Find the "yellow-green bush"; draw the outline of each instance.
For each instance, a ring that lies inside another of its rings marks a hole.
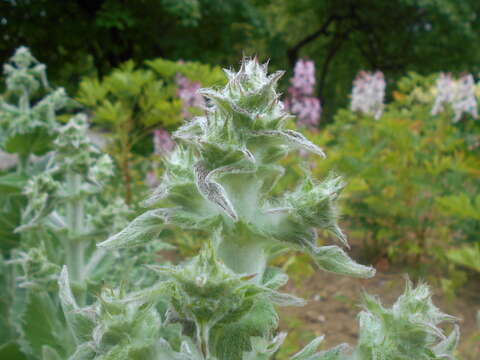
[[[109,140],[110,147],[108,152],[113,156],[121,170],[123,186],[125,190],[125,198],[130,204],[133,193],[132,186],[142,175],[137,173],[144,171],[135,159],[134,154],[148,155],[152,150],[152,143],[150,137],[152,130],[159,127],[174,130],[183,120],[181,99],[177,96],[177,85],[174,78],[178,74],[187,77],[190,81],[198,82],[203,86],[223,85],[226,81],[221,68],[193,62],[177,62],[161,59],[156,59],[151,61],[147,61],[145,66],[138,67],[132,60],[127,62],[101,79],[93,78],[84,79],[81,83],[77,99],[80,103],[89,109],[92,114],[93,125],[108,130],[111,136]],[[136,175],[132,168],[139,168]]]
[[[327,169],[333,169],[349,180],[344,192],[344,219],[350,223],[351,236],[363,240],[367,257],[374,261],[387,256],[391,261],[417,263],[433,256],[445,257],[445,250],[463,241],[477,241],[478,220],[466,219],[453,213],[463,211],[461,207],[445,212],[445,202],[461,193],[473,198],[480,191],[480,148],[474,146],[480,132],[480,126],[466,114],[459,123],[453,125],[451,108],[436,116],[430,115],[435,95],[434,76],[427,77],[411,74],[399,82],[391,100],[385,107],[385,112],[378,121],[369,116],[343,109],[338,112],[333,123],[315,135],[316,142],[328,150],[328,159],[313,164],[315,174],[324,174]]]

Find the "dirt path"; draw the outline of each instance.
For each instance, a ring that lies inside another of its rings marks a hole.
[[[387,273],[378,272],[374,278],[366,280],[340,276],[319,271],[295,286],[290,283],[285,290],[308,299],[308,304],[302,308],[288,308],[280,309],[281,329],[289,332],[286,350],[277,357],[282,360],[284,352],[297,350],[316,336],[325,335],[324,348],[329,348],[344,342],[351,344],[356,344],[358,329],[357,314],[361,310],[359,306],[362,290],[380,297],[384,305],[390,306],[404,290],[405,277],[401,272]],[[473,339],[474,335],[480,333],[476,321],[476,315],[480,307],[479,296],[475,299],[459,293],[453,303],[449,303],[445,297],[436,289],[432,289],[434,296],[434,304],[442,310],[459,318],[459,323],[461,330],[460,354],[463,360],[480,360],[480,341]],[[477,292],[480,288],[480,284],[476,284]]]

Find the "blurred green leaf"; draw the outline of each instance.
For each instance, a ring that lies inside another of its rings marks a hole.
[[[9,360],[28,360],[27,356],[22,353],[18,344],[12,343],[8,343],[0,346],[0,359]]]

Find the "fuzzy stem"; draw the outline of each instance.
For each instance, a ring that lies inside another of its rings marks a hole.
[[[70,236],[66,245],[66,261],[69,271],[71,280],[75,282],[83,280],[84,255],[84,244],[79,239],[79,235],[82,233],[84,225],[84,206],[83,199],[77,197],[82,180],[81,175],[68,171],[66,178],[67,186],[74,197],[73,199],[69,199],[66,205],[67,209],[67,223]]]
[[[125,200],[126,204],[130,204],[132,197],[132,177],[130,171],[130,165],[131,149],[132,145],[130,141],[130,138],[133,127],[133,122],[130,117],[120,128],[121,156],[121,168],[123,179],[124,186],[125,190]]]
[[[229,268],[239,274],[256,274],[255,278],[257,282],[261,282],[266,267],[267,257],[262,245],[257,242],[251,242],[242,244],[238,244],[233,241],[224,241],[219,244],[218,251],[218,255]]]
[[[19,107],[21,111],[21,112],[26,113],[30,112],[30,111],[29,92],[27,88],[25,87],[24,86],[22,95],[20,96],[19,103]]]
[[[209,336],[210,328],[207,324],[203,323],[197,323],[196,336],[197,334],[197,342],[202,354],[203,354],[206,359],[210,359],[209,344]]]
[[[29,160],[29,154],[19,154],[18,156],[17,169],[17,173],[21,175],[26,173],[28,168]]]

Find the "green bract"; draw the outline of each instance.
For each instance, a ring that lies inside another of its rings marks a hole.
[[[397,300],[391,309],[384,308],[378,300],[371,296],[366,294],[364,298],[365,310],[359,314],[360,328],[360,336],[355,355],[359,360],[382,359],[400,360],[413,359],[424,360],[439,359],[454,359],[454,351],[459,341],[459,330],[457,325],[447,338],[437,324],[447,321],[452,322],[455,318],[439,311],[431,302],[431,297],[428,287],[422,284],[413,289],[411,282],[407,281],[406,290]]]

